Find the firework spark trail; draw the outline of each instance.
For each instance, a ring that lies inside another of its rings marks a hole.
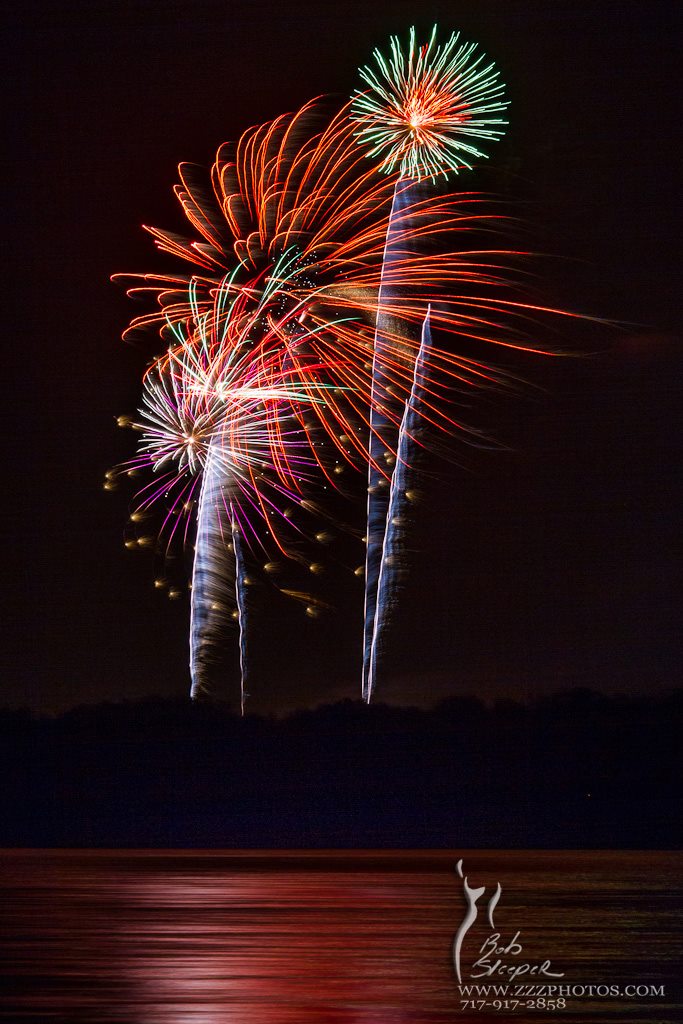
[[[386,283],[384,274],[403,258],[404,232],[402,221],[411,203],[410,186],[395,189],[385,244],[382,277],[378,297],[371,375],[370,419],[368,473],[363,659],[362,696],[366,701],[370,701],[371,689],[370,678],[372,643],[376,625],[378,586],[389,504],[388,479],[385,456],[396,451],[398,435],[397,418],[392,408],[396,403],[387,387],[387,378],[383,368],[383,355],[395,349],[395,339],[392,328],[392,318],[385,307],[391,305],[392,289]]]
[[[413,452],[416,442],[416,433],[421,420],[420,406],[428,377],[429,354],[432,344],[430,325],[430,309],[429,306],[422,327],[420,347],[416,358],[411,392],[405,406],[399,432],[396,461],[392,476],[385,521],[385,528],[376,587],[376,607],[369,653],[365,699],[369,704],[374,690],[378,655],[381,648],[382,637],[397,586],[400,566],[400,555],[403,537],[404,510],[409,472],[413,462]]]
[[[266,535],[276,542],[277,499],[285,498],[296,503],[298,497],[281,484],[272,481],[269,489],[255,481],[256,468],[268,466],[262,460],[270,450],[268,413],[258,410],[263,401],[269,401],[281,410],[274,414],[281,429],[291,416],[290,402],[301,402],[301,397],[287,386],[242,387],[242,400],[235,389],[232,410],[216,428],[205,455],[201,488],[197,512],[197,526],[191,589],[190,650],[191,694],[193,698],[211,692],[210,675],[226,627],[236,620],[239,631],[240,675],[240,706],[243,715],[247,698],[248,660],[247,640],[248,624],[245,524],[249,524],[256,544],[265,548],[256,524],[261,520],[267,524]],[[308,461],[290,453],[300,470],[304,472]],[[295,453],[298,442],[290,442]],[[279,544],[280,553],[286,554],[285,549]]]
[[[214,647],[223,627],[227,624],[231,600],[229,596],[230,581],[235,580],[238,574],[234,553],[230,551],[228,540],[232,531],[226,508],[227,472],[216,446],[219,442],[213,441],[209,448],[204,469],[197,514],[197,529],[192,574],[190,627],[190,654],[191,694],[192,699],[211,693],[209,676],[214,657]]]
[[[246,689],[248,674],[247,647],[247,629],[246,570],[243,540],[236,513],[235,505],[231,502],[230,507],[231,531],[235,570],[235,591],[236,611],[239,630],[240,674],[240,706],[242,715],[244,715],[246,699],[249,695]]]

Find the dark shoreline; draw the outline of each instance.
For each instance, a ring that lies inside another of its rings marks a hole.
[[[615,698],[582,689],[522,704],[507,701],[488,706],[475,698],[451,698],[428,711],[347,701],[278,718],[248,715],[243,719],[224,706],[161,700],[79,707],[54,718],[13,711],[0,712],[3,751],[0,778],[0,845],[8,847],[247,849],[446,849],[450,848],[621,849],[674,849],[681,844],[678,809],[680,796],[679,741],[683,703],[681,690],[658,697]]]

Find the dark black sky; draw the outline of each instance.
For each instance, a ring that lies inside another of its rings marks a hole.
[[[356,85],[356,67],[393,33],[437,23],[477,41],[501,65],[511,99],[509,136],[491,153],[498,172],[487,180],[533,228],[529,245],[553,256],[537,264],[539,300],[617,320],[623,327],[565,334],[562,343],[605,350],[585,360],[509,364],[545,390],[484,403],[469,417],[493,430],[510,451],[466,453],[462,467],[434,464],[415,523],[412,573],[390,640],[381,697],[404,700],[462,692],[518,694],[579,684],[616,691],[673,685],[680,652],[676,553],[681,509],[679,288],[675,241],[680,172],[675,156],[679,122],[674,112],[679,52],[674,3],[548,2],[525,0],[431,3],[97,2],[10,6],[3,51],[9,106],[9,189],[4,194],[6,443],[3,550],[6,637],[1,702],[53,709],[82,701],[179,694],[187,689],[187,604],[171,604],[152,588],[153,564],[122,548],[128,496],[101,490],[104,471],[131,454],[135,436],[115,429],[114,416],[136,408],[141,370],[152,349],[124,347],[118,337],[135,309],[108,279],[117,270],[155,270],[160,261],[140,223],[183,229],[171,191],[180,159],[209,165],[219,143],[322,92],[346,93]],[[361,593],[356,580],[340,588],[337,614],[321,623],[267,600],[256,614],[253,706],[283,707],[358,693]]]

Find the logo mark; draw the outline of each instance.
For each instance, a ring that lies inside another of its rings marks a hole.
[[[477,979],[503,976],[509,981],[514,981],[525,975],[536,977],[559,978],[564,976],[563,972],[555,972],[549,959],[539,962],[530,962],[522,956],[523,948],[521,933],[518,929],[512,938],[503,939],[500,932],[495,930],[494,913],[501,896],[502,888],[499,881],[488,901],[487,918],[491,933],[479,948],[477,957],[470,969],[470,977]],[[486,887],[472,887],[463,872],[462,859],[457,864],[456,870],[463,882],[463,891],[467,905],[464,917],[456,933],[453,944],[453,961],[458,983],[462,985],[461,955],[464,939],[476,921],[479,913],[479,902],[486,892]]]
[[[453,946],[453,959],[458,983],[462,983],[461,970],[461,952],[464,938],[476,920],[478,915],[479,909],[477,905],[479,900],[486,891],[486,887],[472,888],[469,884],[467,876],[463,875],[463,862],[461,858],[457,864],[456,869],[459,876],[463,881],[463,889],[467,904],[466,912],[455,936]],[[488,903],[487,914],[487,919],[492,931],[494,928],[493,914],[503,891],[499,881]]]

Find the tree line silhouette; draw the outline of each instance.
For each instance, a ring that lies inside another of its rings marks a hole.
[[[587,690],[576,690],[522,703],[503,701],[488,705],[474,697],[448,698],[430,710],[347,701],[292,713],[283,718],[238,714],[226,705],[162,699],[80,706],[55,717],[10,710],[0,711],[3,768],[0,774],[0,843],[6,847],[314,848],[601,848],[671,848],[681,844],[677,827],[680,792],[679,744],[683,690],[650,697],[610,697]]]

